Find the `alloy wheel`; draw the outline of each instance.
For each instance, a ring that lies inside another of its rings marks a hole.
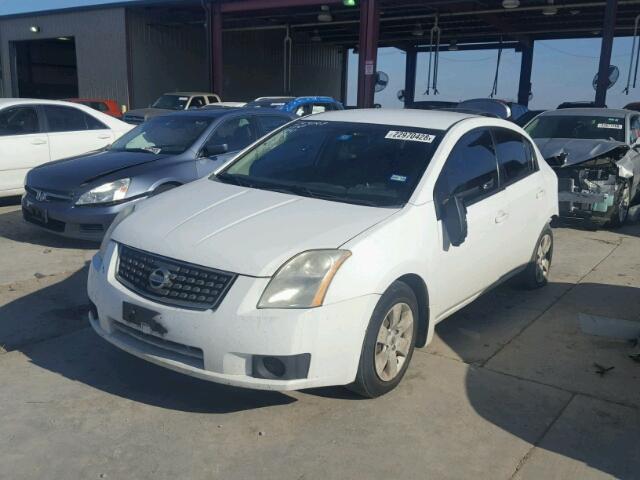
[[[618,218],[619,224],[623,224],[626,220],[628,214],[630,202],[630,189],[629,182],[625,182],[623,189],[621,193],[619,202],[618,207]]]
[[[544,282],[548,278],[551,261],[551,248],[552,242],[551,235],[545,234],[539,242],[536,254],[536,280],[540,283]]]
[[[413,313],[409,305],[405,303],[397,303],[387,312],[378,332],[375,349],[375,368],[377,376],[383,381],[391,381],[400,373],[410,351],[413,340],[414,325],[414,318]]]

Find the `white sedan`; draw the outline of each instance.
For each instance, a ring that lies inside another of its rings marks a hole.
[[[133,126],[85,106],[73,103],[48,100],[14,99],[0,99],[0,198],[23,193],[24,178],[29,170],[47,162],[77,155],[105,147],[132,128]]]
[[[556,176],[542,158],[528,135],[514,124],[503,120],[450,112],[377,109],[338,111],[295,120],[254,144],[211,176],[132,206],[116,218],[89,270],[88,293],[92,303],[89,318],[95,331],[116,346],[153,363],[206,380],[249,388],[285,390],[332,385],[347,385],[366,396],[374,397],[392,390],[402,379],[415,348],[429,343],[437,324],[496,284],[516,274],[531,288],[546,285],[554,247],[549,221],[558,211]]]

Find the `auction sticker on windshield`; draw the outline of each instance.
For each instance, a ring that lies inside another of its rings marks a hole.
[[[624,126],[620,124],[608,123],[599,123],[598,125],[597,123],[597,128],[606,129],[614,129],[621,130],[623,127]]]
[[[396,131],[390,130],[385,136],[386,139],[403,140],[410,141],[414,141],[426,143],[431,143],[436,139],[435,135],[428,134],[415,132],[400,131]]]

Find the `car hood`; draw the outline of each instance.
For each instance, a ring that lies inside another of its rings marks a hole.
[[[125,116],[138,116],[142,118],[147,119],[153,117],[170,113],[174,111],[174,110],[156,108],[152,107],[142,108],[138,109],[130,110],[126,112]]]
[[[578,164],[598,157],[617,149],[628,150],[629,148],[625,143],[617,141],[607,140],[555,138],[543,138],[534,140],[544,158],[549,162],[552,167],[562,168]]]
[[[352,238],[397,212],[397,209],[379,208],[341,203],[231,185],[203,179],[138,203],[137,210],[116,228],[112,237],[116,241],[146,251],[195,264],[255,277],[270,277],[288,259],[301,252],[312,249],[326,249],[337,248]]]
[[[72,193],[82,186],[106,176],[126,169],[135,166],[156,161],[169,155],[135,152],[121,152],[104,150],[47,163],[30,171],[27,177],[27,185],[38,188]]]

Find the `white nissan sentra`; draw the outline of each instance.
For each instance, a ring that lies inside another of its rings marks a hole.
[[[449,112],[375,109],[325,113],[292,122],[253,144],[211,176],[133,205],[117,217],[92,262],[89,275],[90,321],[95,331],[117,347],[156,364],[203,379],[242,387],[281,390],[344,384],[366,396],[376,397],[396,387],[405,373],[415,347],[423,347],[433,336],[434,326],[496,284],[516,274],[531,288],[546,285],[554,246],[549,221],[558,212],[557,179],[525,132],[513,124],[499,119]]]

